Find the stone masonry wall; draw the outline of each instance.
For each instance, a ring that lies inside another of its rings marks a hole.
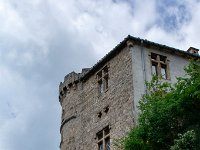
[[[89,150],[98,149],[97,144],[96,133],[101,130],[108,125],[110,126],[111,149],[117,149],[113,145],[113,140],[121,137],[127,133],[134,124],[134,120],[132,112],[133,106],[133,95],[132,72],[132,65],[131,54],[130,49],[126,47],[118,54],[115,57],[105,64],[109,67],[109,77],[108,90],[99,97],[98,90],[98,84],[96,74],[99,70],[88,79],[84,82],[74,82],[70,80],[72,83],[65,97],[60,97],[60,100],[63,111],[62,119],[61,134],[62,139],[61,142],[61,150]],[[60,95],[62,95],[63,88],[64,88],[66,84],[65,82],[60,85]],[[73,75],[78,79],[82,75],[74,73]],[[109,105],[109,111],[105,114],[104,109]],[[101,118],[97,117],[99,112],[103,113],[102,114]],[[69,76],[64,80],[67,81]]]

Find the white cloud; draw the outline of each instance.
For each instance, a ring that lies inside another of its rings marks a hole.
[[[48,149],[54,146],[54,149],[58,148],[59,136],[59,122],[60,120],[58,116],[59,114],[58,107],[59,105],[58,100],[56,104],[56,97],[52,91],[51,87],[48,83],[41,85],[38,83],[34,83],[34,81],[24,79],[22,75],[17,72],[11,70],[7,67],[3,66],[0,66],[0,85],[5,85],[1,88],[0,99],[1,99],[0,106],[0,132],[2,136],[0,136],[0,147],[2,150],[25,149]],[[50,139],[56,144],[51,145],[47,145]],[[53,134],[52,133],[56,134],[53,137],[58,137],[53,139],[52,135],[48,137],[47,134]],[[44,145],[40,145],[42,140]],[[53,127],[54,131],[52,131],[51,131]]]
[[[20,32],[22,35],[26,29],[26,27],[25,27],[22,19],[18,14],[10,5],[8,1],[1,0],[0,3],[0,19],[3,20],[1,24],[1,26],[0,30],[1,34],[7,34],[8,36],[12,36],[18,38],[23,38],[23,36],[20,36]]]
[[[60,137],[59,133],[60,117],[60,108],[58,100],[58,88],[59,82],[63,80],[64,76],[71,71],[79,71],[84,67],[90,67],[95,63],[129,34],[163,44],[186,50],[189,46],[200,47],[198,34],[200,22],[200,5],[198,1],[190,1],[188,0],[171,2],[149,1],[141,1],[137,0],[131,1],[113,0],[104,0],[100,1],[88,0],[58,0],[60,1],[52,0],[21,0],[17,1],[9,0],[0,0],[0,19],[3,20],[0,25],[0,100],[0,149],[3,150],[40,150],[59,149],[59,143]],[[190,18],[183,21],[182,16],[186,13]],[[169,30],[169,24],[174,30]],[[173,21],[175,24],[169,23]]]

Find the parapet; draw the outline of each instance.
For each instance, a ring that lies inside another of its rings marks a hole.
[[[67,92],[67,90],[68,92],[70,88],[73,87],[75,88],[77,83],[80,82],[81,78],[91,69],[89,68],[83,68],[81,73],[78,73],[74,72],[74,71],[68,74],[64,77],[64,81],[62,82],[60,82],[59,89],[59,97],[60,101],[63,97],[64,96],[65,98],[65,96]]]
[[[60,90],[65,86],[69,86],[74,84],[75,82],[75,84],[79,82],[81,78],[82,77],[91,69],[89,68],[83,68],[81,73],[78,73],[74,72],[74,71],[68,74],[64,77],[64,82],[61,82],[60,85]]]

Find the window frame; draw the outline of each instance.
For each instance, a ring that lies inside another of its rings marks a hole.
[[[97,76],[98,90],[98,94],[99,96],[104,95],[102,94],[108,91],[109,83],[109,69],[108,65],[105,65],[98,73],[97,71],[96,78]]]
[[[169,65],[168,61],[170,61],[167,58],[167,56],[162,55],[152,52],[151,52],[149,56],[150,56],[151,64],[151,74],[154,75],[158,76],[158,77],[163,79],[166,80],[170,80]],[[153,70],[153,66],[155,66],[155,73]],[[163,74],[162,69],[164,69],[165,73],[166,74]],[[164,76],[166,77],[163,77]]]
[[[104,128],[96,134],[98,149],[99,150],[110,150],[110,144],[111,146],[110,137],[110,128],[111,127],[107,126]],[[109,147],[108,149],[107,147],[107,142]],[[103,149],[100,149],[100,147],[101,145],[102,147],[101,148]]]

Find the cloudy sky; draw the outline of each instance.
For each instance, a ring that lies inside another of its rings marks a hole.
[[[0,0],[0,100],[0,150],[59,150],[60,134],[59,135],[60,117],[61,111],[58,99],[58,86],[66,74],[72,71],[80,72],[82,67],[90,67],[120,42],[129,34],[133,36],[138,37],[184,50],[186,50],[191,46],[200,48],[200,1],[198,0],[107,0]]]

